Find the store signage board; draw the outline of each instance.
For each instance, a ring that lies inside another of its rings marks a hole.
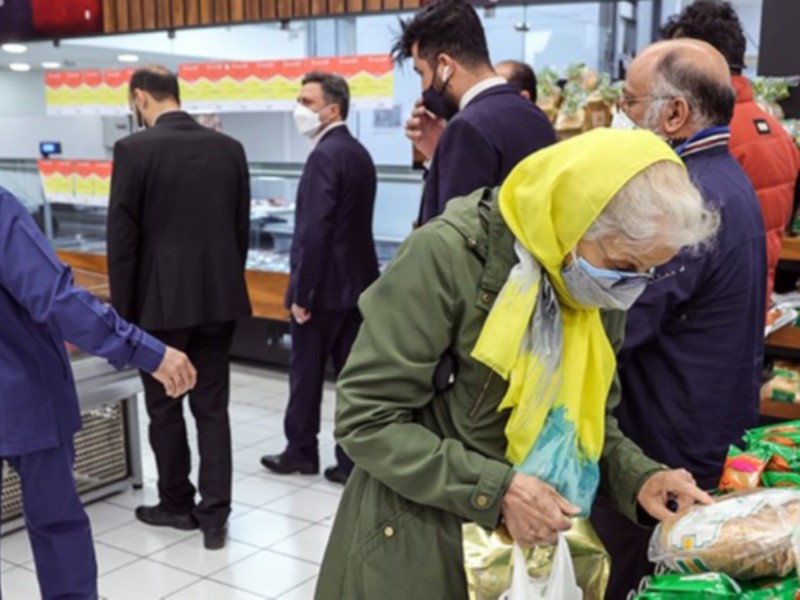
[[[50,204],[66,204],[82,206],[108,207],[111,184],[112,161],[39,160],[38,166],[46,199]]]
[[[226,62],[183,64],[178,69],[183,107],[190,112],[287,112],[293,109],[304,75],[314,70],[340,74],[349,82],[351,93],[351,105],[353,109],[385,109],[393,107],[394,73],[391,58],[387,55],[366,55],[360,56],[253,62]],[[68,116],[85,115],[116,116],[129,114],[128,85],[133,69],[107,71],[61,71],[49,72],[45,74],[47,114],[53,116]]]

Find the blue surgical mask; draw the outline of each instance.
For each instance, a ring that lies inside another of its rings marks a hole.
[[[637,273],[598,268],[573,252],[573,262],[562,269],[562,275],[567,289],[574,300],[585,308],[591,308],[621,310],[625,311],[631,308],[653,278],[653,273]]]

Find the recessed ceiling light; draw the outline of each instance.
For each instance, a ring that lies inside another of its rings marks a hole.
[[[21,72],[27,72],[31,70],[31,65],[27,63],[12,63],[8,66],[12,71]]]
[[[0,46],[4,52],[14,54],[21,54],[27,52],[27,48],[24,44],[12,43],[5,43]]]
[[[139,61],[139,56],[135,54],[120,54],[117,58],[119,62],[131,63],[135,63]]]
[[[61,63],[53,61],[46,61],[41,63],[41,66],[45,69],[58,69],[61,67]]]

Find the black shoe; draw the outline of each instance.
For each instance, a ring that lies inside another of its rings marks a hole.
[[[227,525],[223,525],[222,527],[211,528],[203,530],[204,541],[204,545],[207,550],[217,550],[225,548],[228,529]]]
[[[318,462],[300,460],[288,457],[284,453],[277,455],[267,455],[262,457],[260,462],[264,467],[277,474],[291,474],[298,473],[304,475],[315,475],[319,473],[319,466]]]
[[[325,479],[333,483],[345,485],[347,481],[349,476],[339,465],[325,469],[324,474]]]
[[[154,506],[141,506],[135,509],[135,515],[138,520],[148,525],[155,526],[171,527],[176,529],[189,531],[199,529],[199,524],[191,513],[179,514],[169,512],[160,505]]]

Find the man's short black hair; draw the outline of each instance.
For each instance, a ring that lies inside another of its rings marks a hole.
[[[180,95],[178,79],[175,74],[165,67],[155,66],[140,68],[134,72],[130,80],[129,87],[131,96],[134,90],[139,89],[150,94],[156,101],[161,102],[171,98],[178,102],[180,101]]]
[[[665,39],[684,38],[692,38],[707,42],[718,50],[725,58],[733,75],[740,75],[745,67],[746,39],[741,22],[734,8],[727,2],[715,0],[697,0],[685,7],[681,13],[670,18],[660,32]]]
[[[392,56],[397,63],[412,57],[412,49],[417,43],[419,56],[433,68],[438,56],[444,52],[468,68],[491,65],[485,33],[479,18],[474,8],[463,0],[435,0],[408,20],[400,20],[401,32],[392,49]]]
[[[324,98],[326,103],[339,105],[342,119],[346,120],[349,114],[350,98],[350,93],[347,81],[342,77],[335,74],[316,71],[306,74],[302,81],[302,85],[313,83],[318,83],[321,87]]]
[[[528,92],[532,103],[536,103],[538,95],[537,88],[537,79],[533,68],[528,64],[520,61],[512,60],[508,60],[501,63],[510,67],[510,76],[507,81],[523,90]]]

